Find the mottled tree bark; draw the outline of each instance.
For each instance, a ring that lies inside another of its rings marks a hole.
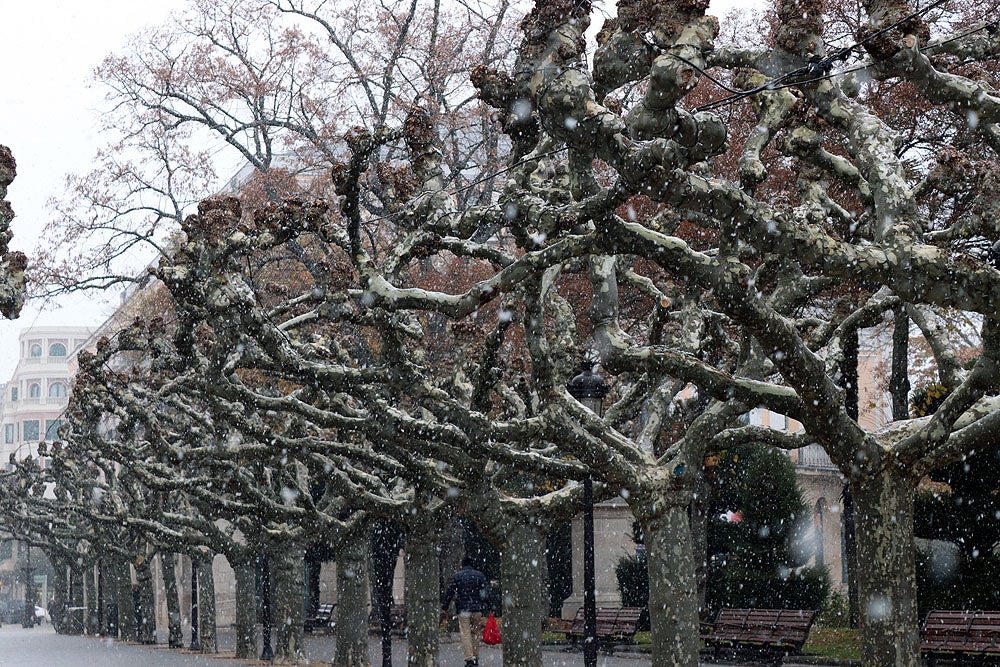
[[[65,634],[78,635],[84,632],[85,621],[84,616],[85,596],[84,592],[85,578],[85,570],[81,565],[71,564],[69,571],[69,607],[66,619]]]
[[[425,512],[418,512],[409,523],[405,553],[405,600],[407,605],[408,627],[408,653],[407,664],[411,667],[436,667],[439,642],[440,611],[441,597],[438,544],[439,533],[434,517]]]
[[[252,558],[245,561],[238,561],[233,563],[236,589],[235,616],[236,649],[235,654],[236,659],[255,659],[257,655],[256,632],[255,577],[256,573],[255,562]]]
[[[118,617],[118,628],[119,636],[122,641],[133,641],[137,640],[135,609],[131,577],[131,566],[125,558],[117,558],[112,561],[111,569],[113,573],[113,590],[117,605]]]
[[[686,504],[672,504],[664,507],[662,498],[659,505],[649,504],[650,509],[660,510],[638,513],[637,517],[642,527],[647,549],[647,564],[649,575],[649,605],[652,645],[652,667],[697,667],[699,644],[698,608],[694,570],[694,559],[691,548],[690,531]]]
[[[155,599],[151,563],[147,558],[136,565],[136,574],[139,597],[139,614],[138,625],[140,642],[146,644],[156,644]]]
[[[708,525],[711,489],[703,471],[699,476],[695,491],[692,497],[690,508],[690,524],[692,551],[694,561],[698,608],[700,617],[707,612],[706,605],[708,569],[707,565],[708,551]]]
[[[294,545],[278,549],[273,553],[274,601],[276,634],[275,661],[280,664],[293,664],[301,657],[303,632],[304,555],[302,549]]]
[[[218,652],[217,641],[216,598],[215,592],[213,563],[211,557],[198,562],[199,614],[200,642],[201,653],[213,654]]]
[[[183,638],[181,620],[179,590],[177,585],[176,570],[177,556],[172,552],[163,552],[161,556],[161,567],[164,585],[168,622],[168,647],[173,648],[181,648],[183,644]]]
[[[504,665],[512,667],[542,667],[541,644],[543,625],[547,610],[546,598],[545,536],[541,525],[533,518],[510,517],[504,546],[502,550],[503,594],[503,639]]]
[[[97,583],[99,566],[95,564],[87,567],[85,573],[87,618],[86,623],[86,633],[92,636],[96,636],[101,634],[99,610],[97,590],[98,588]]]
[[[919,667],[920,661],[913,533],[913,484],[889,471],[885,471],[875,478],[861,483],[852,483],[858,553],[858,589],[861,608],[862,642],[862,660],[865,665],[883,667]]]
[[[53,626],[57,633],[65,633],[65,609],[67,605],[68,596],[67,583],[67,574],[68,570],[65,559],[49,556],[54,570],[52,602],[49,610]]]
[[[368,648],[367,595],[367,552],[368,540],[363,536],[352,534],[344,537],[337,559],[337,577],[338,603],[336,608],[337,626],[337,642],[334,663],[335,667],[371,667]]]

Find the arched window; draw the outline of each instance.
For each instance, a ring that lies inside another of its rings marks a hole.
[[[49,385],[48,392],[48,396],[51,398],[63,398],[67,396],[67,389],[65,384],[61,382],[53,382]]]
[[[40,384],[36,383],[29,384],[29,398],[41,398],[41,388]]]
[[[49,348],[49,356],[57,357],[61,357],[66,356],[67,352],[65,345],[61,343],[52,343]]]
[[[30,357],[42,357],[42,346],[37,343],[33,343],[30,347]]]

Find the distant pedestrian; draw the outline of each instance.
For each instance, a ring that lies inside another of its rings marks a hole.
[[[472,559],[467,556],[462,560],[462,568],[454,574],[442,605],[442,611],[445,615],[453,599],[458,616],[460,633],[465,660],[465,667],[478,667],[479,644],[484,625],[483,611],[489,596],[489,583],[485,575],[474,567]]]

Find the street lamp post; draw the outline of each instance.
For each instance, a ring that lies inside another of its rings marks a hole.
[[[589,473],[584,482],[584,663],[585,667],[596,667],[597,660],[596,615],[596,590],[593,487],[592,477]],[[574,377],[566,387],[570,395],[597,415],[602,416],[603,400],[608,392],[608,387],[601,375],[594,373],[595,361],[589,358],[583,361],[581,373]]]

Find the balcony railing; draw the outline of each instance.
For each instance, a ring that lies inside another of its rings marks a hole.
[[[799,467],[803,467],[816,469],[833,470],[837,469],[821,446],[813,444],[803,447],[798,450],[799,457],[798,462]]]

